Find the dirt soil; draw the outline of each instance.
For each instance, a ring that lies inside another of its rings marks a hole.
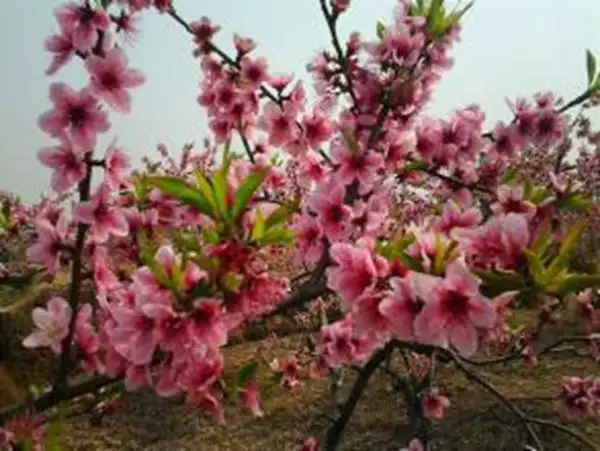
[[[254,420],[234,402],[226,407],[227,427],[218,427],[194,408],[159,398],[149,392],[130,393],[125,396],[120,411],[103,419],[101,425],[96,425],[85,416],[70,420],[64,427],[64,450],[190,450],[294,450],[306,436],[321,436],[328,424],[326,413],[328,409],[328,380],[314,380],[306,383],[300,395],[292,395],[273,385],[263,390],[262,406],[266,417]],[[528,436],[499,403],[448,366],[440,372],[439,385],[442,391],[450,394],[451,404],[445,420],[435,430],[440,450],[499,450],[520,451]],[[551,398],[559,389],[557,382],[566,367],[572,375],[594,374],[598,368],[594,363],[579,356],[564,354],[546,358],[535,371],[535,377],[526,374],[520,362],[495,366],[495,371],[482,371],[482,375],[508,396],[527,413],[543,418],[559,420]],[[402,404],[395,396],[386,376],[379,374],[373,380],[358,406],[344,436],[342,450],[397,450],[411,440]],[[541,435],[547,444],[546,450],[579,451],[583,447],[563,434],[552,430],[542,430]],[[570,425],[600,444],[600,427],[594,421]],[[252,346],[241,345],[227,354],[228,362],[243,361],[253,352]],[[295,351],[301,336],[280,339],[276,352]]]

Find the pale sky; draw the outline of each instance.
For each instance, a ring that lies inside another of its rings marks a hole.
[[[552,90],[569,99],[585,89],[585,48],[600,55],[600,0],[477,0],[463,23],[462,41],[455,48],[456,65],[439,85],[430,108],[431,115],[447,115],[455,108],[476,102],[484,108],[490,125],[498,120],[511,118],[504,99],[524,95],[528,96],[539,90]],[[34,200],[47,188],[50,172],[36,161],[36,153],[39,148],[54,142],[36,127],[37,116],[49,108],[48,88],[51,81],[64,81],[78,89],[84,86],[86,78],[81,62],[74,60],[51,78],[43,75],[50,58],[43,49],[43,39],[57,29],[52,10],[64,2],[57,0],[0,0],[3,20],[0,35],[0,187],[14,191],[27,200]],[[99,142],[98,152],[103,153],[107,144],[115,138],[132,155],[136,164],[144,154],[155,155],[156,144],[163,142],[178,153],[183,143],[194,140],[200,145],[207,132],[206,117],[196,102],[200,74],[198,61],[191,56],[192,44],[183,29],[169,18],[150,10],[141,20],[139,41],[127,50],[131,66],[144,70],[148,77],[147,84],[133,92],[132,114],[125,116],[111,113],[112,128]],[[291,72],[306,80],[305,64],[319,49],[329,45],[329,37],[316,0],[175,0],[180,15],[190,21],[206,15],[223,27],[217,43],[230,52],[233,32],[252,37],[260,44],[256,54],[268,57],[272,73]],[[396,0],[352,0],[352,10],[340,20],[342,36],[356,29],[364,36],[374,37],[376,20],[390,18]]]

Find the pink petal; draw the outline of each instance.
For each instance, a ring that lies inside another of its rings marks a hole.
[[[410,272],[407,277],[415,294],[423,301],[428,302],[432,300],[432,295],[435,287],[442,282],[441,278],[422,273],[416,272]]]
[[[91,201],[87,201],[81,203],[74,208],[73,217],[75,220],[83,223],[90,224],[94,223],[95,217],[96,204]]]
[[[455,260],[446,267],[446,281],[454,288],[459,291],[467,293],[477,293],[481,282],[466,266],[465,263],[459,260]]]
[[[485,328],[489,328],[493,327],[497,319],[497,314],[490,301],[485,298],[479,297],[475,297],[470,300],[469,305],[469,310],[468,315],[470,319],[476,327]]]
[[[414,321],[414,331],[417,339],[431,345],[447,346],[447,333],[446,329],[447,325],[447,320],[440,311],[438,307],[435,303],[431,303],[425,305]]]
[[[124,86],[127,88],[132,88],[137,87],[141,85],[146,81],[146,77],[140,70],[134,69],[128,69],[124,82]]]
[[[38,125],[41,130],[54,136],[58,136],[67,125],[67,123],[64,117],[60,111],[52,110],[46,112],[39,116],[38,121]]]
[[[139,334],[135,337],[133,339],[131,343],[131,359],[134,364],[139,365],[144,365],[150,363],[153,355],[156,348],[156,344],[155,340],[152,335],[146,333],[144,334]]]
[[[460,354],[466,357],[473,355],[477,349],[478,342],[476,329],[471,323],[464,321],[466,322],[455,322],[451,325],[450,336],[450,341],[452,345],[456,347]]]
[[[46,336],[43,332],[39,331],[35,331],[30,334],[22,341],[22,345],[26,348],[32,348],[43,347],[48,346],[48,341]]]
[[[60,168],[64,163],[64,154],[59,147],[46,147],[39,150],[37,156],[38,160],[44,165],[53,168]]]
[[[32,319],[36,327],[42,329],[46,329],[52,322],[50,313],[46,310],[39,307],[35,307],[32,312]]]

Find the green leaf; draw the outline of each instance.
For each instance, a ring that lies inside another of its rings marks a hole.
[[[547,279],[546,269],[543,264],[539,256],[528,249],[525,249],[522,251],[527,260],[529,271],[533,279],[537,286],[541,288],[545,286]]]
[[[293,201],[280,206],[270,214],[266,220],[266,228],[271,228],[271,227],[285,223],[292,217],[294,213],[299,212],[299,204],[297,201]]]
[[[592,202],[589,198],[584,195],[580,194],[573,194],[569,196],[564,198],[558,203],[560,208],[565,208],[571,211],[580,212],[585,212],[590,206]]]
[[[529,193],[525,198],[534,204],[538,205],[542,202],[553,195],[552,191],[548,189],[544,188],[540,188],[530,187]]]
[[[242,275],[233,272],[229,272],[221,278],[221,282],[226,290],[233,293],[238,293],[244,281],[244,279]]]
[[[220,242],[220,238],[219,234],[215,229],[211,228],[207,228],[203,230],[203,236],[205,243],[210,244],[219,244]]]
[[[199,169],[196,173],[196,180],[198,188],[210,204],[214,212],[218,210],[212,185],[206,176]]]
[[[424,162],[414,161],[415,162],[410,162],[405,165],[404,164],[403,170],[406,171],[421,170],[426,168],[427,166]]]
[[[266,231],[262,237],[257,240],[259,244],[263,245],[286,244],[292,241],[295,236],[295,232],[290,228],[278,227],[272,227]]]
[[[564,237],[559,248],[557,259],[561,259],[562,261],[566,261],[573,253],[579,241],[583,235],[587,227],[587,223],[585,220],[581,219],[572,226],[569,231]]]
[[[539,256],[542,261],[544,261],[544,255],[553,243],[553,235],[546,223],[544,226],[540,228],[541,230],[536,240],[531,247],[532,252]]]
[[[564,296],[573,293],[577,293],[588,288],[596,288],[600,287],[600,274],[572,274],[562,278],[563,279],[552,285],[551,290],[554,293],[559,296]]]
[[[255,193],[259,187],[260,187],[269,171],[268,167],[262,168],[248,176],[242,183],[235,194],[235,198],[231,213],[232,219],[233,221],[237,221],[245,209],[249,200]]]
[[[457,12],[453,12],[448,18],[446,25],[447,28],[450,28],[457,24],[462,18],[470,9],[473,6],[474,2],[469,2],[467,5]]]
[[[472,271],[482,280],[484,288],[490,297],[494,297],[502,293],[509,291],[517,291],[522,289],[526,286],[524,278],[521,274],[514,272],[500,272],[487,270],[475,269]]]
[[[587,74],[588,86],[592,86],[596,77],[597,71],[597,62],[596,57],[590,52],[589,48],[586,52],[586,64]]]
[[[395,257],[411,269],[415,271],[421,271],[422,269],[420,261],[408,255],[405,252],[401,252]]]
[[[261,210],[257,209],[255,214],[253,227],[251,232],[250,239],[252,241],[258,241],[264,236],[266,228],[265,224],[265,220]]]
[[[518,169],[516,168],[512,168],[507,171],[507,172],[502,179],[502,184],[513,186],[514,182],[516,182],[518,175]]]
[[[190,185],[180,178],[174,177],[154,177],[150,179],[150,183],[170,196],[180,200],[183,204],[191,206],[199,212],[209,216],[214,217],[214,211],[210,203],[199,189]]]
[[[427,16],[427,28],[431,35],[431,36],[435,38],[440,36],[445,30],[446,25],[445,20],[445,11],[443,7],[444,0],[432,0],[430,6]]]
[[[376,32],[377,36],[381,41],[384,37],[386,32],[386,28],[385,24],[381,21],[377,21],[376,28]]]
[[[219,170],[213,174],[213,186],[214,196],[219,214],[224,220],[228,221],[230,217],[229,212],[227,195],[229,186],[228,181],[229,161]]]
[[[248,362],[239,369],[236,375],[235,384],[236,388],[240,389],[244,387],[254,376],[256,372],[258,365],[256,362]]]
[[[432,269],[432,273],[438,275],[442,276],[444,271],[446,260],[451,246],[445,246],[439,238],[440,237],[436,237],[435,249],[435,253],[434,258]]]
[[[224,166],[229,164],[231,156],[230,154],[231,144],[231,138],[226,141],[226,142],[224,147],[222,165]]]

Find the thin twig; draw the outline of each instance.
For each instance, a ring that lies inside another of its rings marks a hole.
[[[447,350],[447,353],[452,359],[458,368],[471,380],[476,382],[498,399],[501,403],[524,423],[531,437],[536,443],[537,448],[543,451],[543,443],[531,425],[534,424],[553,428],[559,430],[568,435],[576,439],[591,450],[595,451],[599,448],[583,436],[567,427],[551,421],[530,417],[514,404],[489,382],[484,379],[478,374],[467,366],[462,358],[457,355],[453,352]]]

